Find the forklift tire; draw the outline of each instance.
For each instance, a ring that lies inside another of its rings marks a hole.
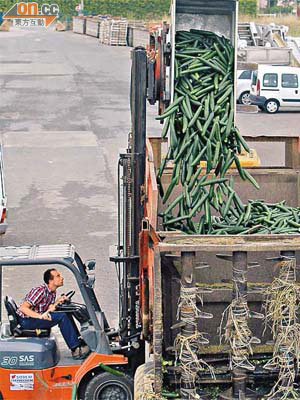
[[[109,373],[102,373],[92,378],[88,384],[87,384],[83,399],[86,400],[108,400],[112,399],[127,400],[133,400],[133,380],[128,376],[115,376]]]
[[[134,400],[141,400],[145,398],[145,395],[149,397],[149,398],[153,396],[154,396],[154,362],[149,362],[147,363],[142,365],[137,368],[134,379]]]

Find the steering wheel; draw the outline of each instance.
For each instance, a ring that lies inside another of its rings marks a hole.
[[[67,304],[71,303],[71,300],[75,293],[75,290],[72,290],[68,292],[64,295],[67,297],[67,298],[64,303]]]
[[[72,297],[74,296],[75,292],[75,290],[72,290],[66,293],[67,294],[62,294],[62,296],[66,296],[66,301],[65,299],[64,303],[58,304],[56,307],[56,311],[67,312],[67,311],[71,311],[74,309],[74,305],[72,302]]]
[[[56,311],[59,312],[69,313],[73,315],[79,322],[81,324],[85,322],[89,321],[89,314],[88,314],[86,305],[74,302],[72,302],[72,298],[75,294],[75,290],[72,290],[63,295],[67,298],[66,299],[63,303],[57,305],[56,307]]]

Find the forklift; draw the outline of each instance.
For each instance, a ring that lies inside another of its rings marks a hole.
[[[103,400],[108,399],[133,400],[133,378],[137,367],[145,362],[145,347],[142,332],[142,321],[140,307],[140,251],[139,236],[143,225],[146,135],[147,53],[142,47],[132,50],[131,90],[130,99],[131,106],[132,130],[129,135],[128,148],[119,158],[118,169],[118,242],[114,254],[109,260],[115,264],[119,282],[119,327],[115,330],[111,329],[94,293],[95,277],[95,260],[84,262],[71,244],[39,245],[0,248],[0,319],[2,315],[2,281],[3,271],[18,267],[34,266],[42,273],[46,266],[65,268],[73,273],[84,303],[80,304],[72,301],[75,290],[67,293],[67,301],[56,308],[58,312],[71,313],[80,325],[80,335],[92,352],[85,360],[73,360],[70,354],[59,348],[57,341],[51,330],[23,330],[19,324],[16,304],[12,297],[7,295],[4,302],[9,322],[0,321],[0,400]]]

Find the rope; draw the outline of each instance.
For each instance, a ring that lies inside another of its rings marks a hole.
[[[279,398],[284,400],[287,399],[297,399],[299,395],[295,387],[296,368],[299,369],[300,357],[300,325],[297,319],[297,309],[300,298],[299,285],[296,284],[296,258],[282,261],[279,264],[280,270],[279,277],[274,279],[271,285],[267,290],[264,306],[266,313],[265,324],[270,326],[275,342],[272,359],[267,362],[264,367],[266,369],[279,369],[278,379],[268,396],[269,399]]]
[[[238,285],[247,283],[246,276],[247,271],[236,269],[238,268],[233,268],[233,283],[235,287],[236,298],[232,300],[231,304],[223,312],[219,329],[220,343],[224,337],[225,342],[229,344],[231,349],[230,358],[230,368],[233,369],[240,368],[252,371],[256,368],[249,362],[249,355],[253,353],[251,345],[252,333],[248,326],[248,321],[250,314],[246,296],[241,295]],[[224,334],[222,334],[223,326],[224,326]],[[225,327],[224,321],[226,321]]]
[[[208,369],[212,376],[215,377],[212,367],[199,357],[198,354],[202,343],[208,343],[203,333],[199,332],[197,324],[197,319],[202,315],[196,304],[196,300],[199,296],[197,292],[197,287],[192,287],[188,288],[181,286],[180,296],[178,304],[177,315],[177,319],[185,323],[181,331],[176,337],[174,344],[175,351],[176,365],[178,365],[181,373],[181,396],[186,399],[200,399],[200,396],[197,394],[195,385],[198,372]]]
[[[248,326],[249,310],[247,303],[243,298],[233,299],[231,304],[224,310],[222,317],[220,328],[220,334],[222,331],[223,321],[226,319],[224,338],[226,343],[229,343],[231,349],[230,360],[230,369],[241,368],[249,370],[254,370],[255,368],[249,361],[249,355],[253,353],[251,343],[252,333]],[[222,342],[222,335],[221,340]]]

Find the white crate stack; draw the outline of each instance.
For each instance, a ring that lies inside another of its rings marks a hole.
[[[105,44],[107,42],[109,35],[109,20],[103,20],[100,25],[99,32],[99,39],[100,43],[101,43]]]
[[[100,43],[101,43],[113,46],[127,46],[127,33],[128,23],[127,19],[107,19],[102,22],[100,26],[99,39]]]

